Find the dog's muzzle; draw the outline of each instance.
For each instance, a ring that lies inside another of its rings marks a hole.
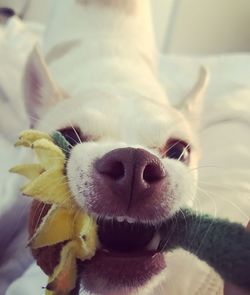
[[[106,154],[95,162],[92,178],[95,197],[92,199],[91,208],[95,213],[108,216],[129,216],[136,219],[145,220],[155,219],[156,209],[160,209],[157,213],[159,216],[164,208],[161,201],[166,190],[167,184],[167,174],[159,158],[145,150],[137,148],[118,148]]]

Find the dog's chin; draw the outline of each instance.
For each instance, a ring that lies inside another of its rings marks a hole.
[[[165,261],[163,255],[164,254],[151,252],[141,252],[131,254],[112,251],[113,252],[98,251],[95,257],[90,261],[83,263],[82,267],[83,269],[82,276],[82,280],[84,288],[94,294],[104,294],[104,289],[106,294],[123,294],[130,293],[133,289],[137,289],[143,286],[154,276],[160,273],[165,267]]]
[[[81,263],[80,267],[82,271],[81,277],[84,288],[94,294],[131,294],[132,290],[138,289],[142,287],[155,276],[159,274],[166,266],[164,256],[159,250],[160,237],[158,235],[156,226],[136,223],[130,223],[126,221],[120,222],[113,220],[107,221],[98,221],[98,233],[101,246],[94,257],[90,260]]]

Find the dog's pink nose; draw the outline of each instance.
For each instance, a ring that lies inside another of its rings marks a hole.
[[[159,159],[152,154],[142,149],[130,148],[121,148],[112,151],[106,154],[96,162],[95,167],[96,171],[99,175],[98,179],[102,178],[103,188],[109,188],[110,191],[126,205],[128,209],[132,204],[149,197],[157,196],[162,190],[162,181],[166,176],[166,172]]]

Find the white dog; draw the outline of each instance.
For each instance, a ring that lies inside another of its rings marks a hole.
[[[56,2],[56,9],[47,30],[47,51],[46,62],[35,49],[31,55],[26,68],[24,79],[26,104],[34,127],[49,132],[60,130],[73,145],[66,170],[72,192],[78,204],[98,219],[100,247],[92,260],[85,262],[81,276],[83,289],[95,294],[129,294],[139,291],[141,295],[144,287],[165,269],[165,258],[158,248],[161,239],[155,227],[182,207],[191,205],[196,193],[196,173],[190,169],[196,168],[199,152],[196,134],[202,103],[202,99],[207,83],[207,75],[205,70],[201,69],[198,80],[193,88],[177,109],[171,106],[157,77],[157,57],[152,30],[148,0],[65,0]]]

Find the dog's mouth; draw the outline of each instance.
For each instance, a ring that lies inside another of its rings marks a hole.
[[[119,222],[117,219],[109,220],[105,220],[99,219],[97,223],[98,223],[98,234],[100,242],[104,250],[112,252],[118,252],[131,253],[143,250],[147,250],[146,249],[148,245],[148,250],[157,250],[158,246],[156,241],[155,244],[155,249],[149,249],[154,246],[149,244],[157,234],[157,226],[136,222],[129,220],[129,221],[124,219],[121,216]]]
[[[163,255],[159,250],[160,238],[157,225],[153,225],[137,222],[129,218],[118,217],[113,219],[97,219],[98,229],[98,233],[100,244],[100,248],[91,260],[84,263],[83,272],[83,278],[85,287],[91,291],[98,294],[102,291],[97,288],[105,288],[105,290],[117,290],[132,288],[137,288],[143,285],[154,276],[160,272],[165,268],[165,261]]]

